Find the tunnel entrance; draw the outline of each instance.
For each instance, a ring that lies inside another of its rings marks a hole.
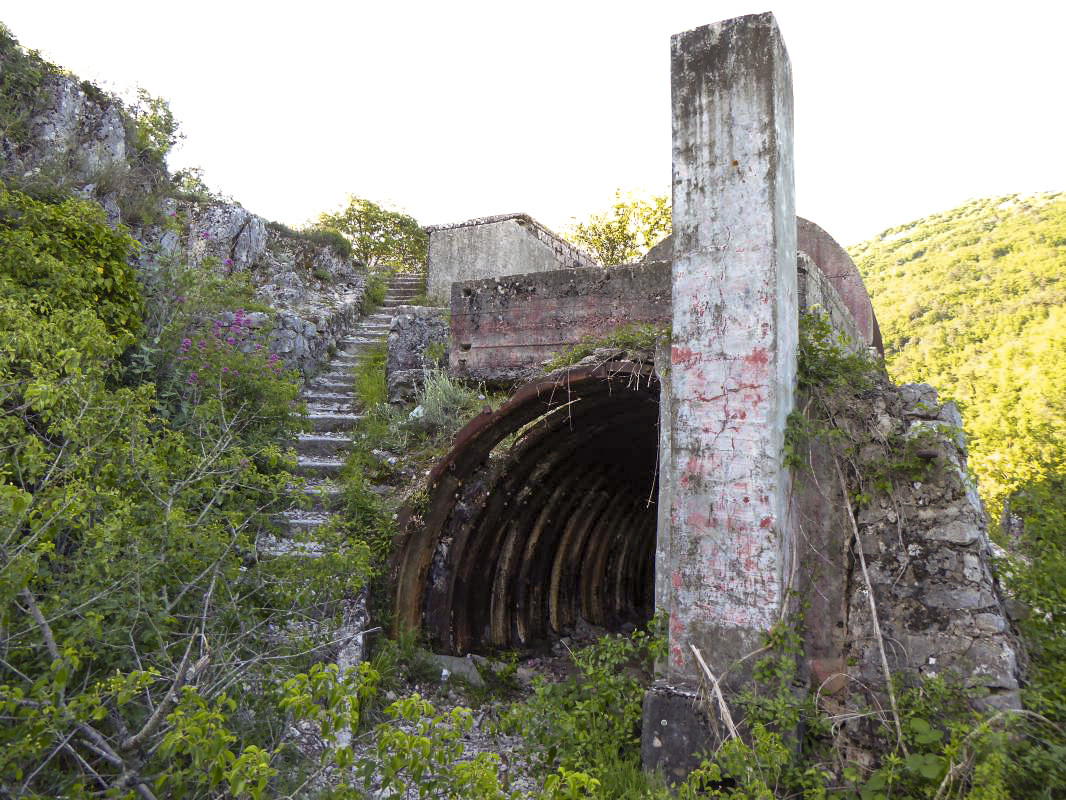
[[[495,412],[485,411],[459,432],[455,445],[429,476],[429,498],[420,514],[409,512],[403,522],[408,536],[396,560],[396,611],[401,623],[422,628],[436,649],[459,654],[504,649],[532,649],[568,632],[582,620],[612,631],[643,623],[652,616],[656,527],[659,383],[649,362],[614,361],[596,366],[577,367],[548,380],[525,386]]]

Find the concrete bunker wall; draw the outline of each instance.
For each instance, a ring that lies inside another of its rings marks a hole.
[[[660,262],[622,267],[558,270],[533,274],[515,275],[452,284],[450,370],[454,376],[496,383],[527,379],[539,369],[542,362],[586,337],[601,336],[620,327],[637,324],[670,325],[670,263]]]
[[[431,305],[447,306],[449,299],[453,282],[496,276],[541,272],[563,268],[581,268],[597,265],[594,257],[562,239],[526,214],[511,214],[476,219],[456,224],[428,227],[429,241],[427,291]]]

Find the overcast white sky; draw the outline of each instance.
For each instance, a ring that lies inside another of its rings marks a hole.
[[[670,179],[669,37],[673,33],[744,13],[774,11],[790,52],[795,83],[797,204],[799,213],[819,223],[844,244],[855,243],[886,228],[979,196],[1066,188],[1065,2],[954,2],[680,1],[389,2],[270,2],[114,0],[104,3],[11,0],[0,13],[22,44],[111,90],[137,84],[169,100],[187,138],[170,166],[200,165],[209,184],[263,216],[296,225],[341,203],[348,193],[400,205],[426,225],[523,210],[556,229],[610,203],[615,187],[667,191]]]

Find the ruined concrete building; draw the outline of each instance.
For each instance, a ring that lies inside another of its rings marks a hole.
[[[891,493],[855,510],[829,459],[812,451],[810,475],[793,474],[783,463],[786,423],[796,404],[800,312],[816,306],[854,343],[880,351],[881,339],[873,309],[854,262],[824,230],[794,214],[792,68],[774,17],[764,13],[720,22],[672,37],[673,235],[639,264],[605,269],[526,215],[496,216],[430,230],[429,295],[450,306],[450,371],[474,380],[520,384],[508,403],[471,421],[430,476],[428,506],[409,520],[396,566],[398,619],[423,629],[436,648],[456,654],[536,647],[584,620],[616,631],[648,620],[656,609],[668,615],[668,654],[645,701],[643,744],[646,763],[683,771],[714,734],[713,711],[700,698],[709,678],[696,653],[727,689],[740,683],[765,635],[798,602],[808,606],[800,675],[842,713],[841,742],[861,757],[870,716],[884,687],[885,669],[911,676],[952,671],[984,692],[988,706],[1018,706],[1016,646],[989,566],[985,516],[967,474],[958,413],[926,386],[875,386],[862,420],[880,440],[924,434],[930,443],[922,455],[938,466],[929,479],[900,483]],[[580,339],[636,323],[660,325],[666,332],[651,360],[623,356],[544,375],[541,362]]]

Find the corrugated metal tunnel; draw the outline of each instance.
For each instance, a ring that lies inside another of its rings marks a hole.
[[[395,563],[397,617],[404,625],[422,627],[436,649],[459,653],[507,648],[529,649],[569,631],[580,619],[612,630],[646,621],[652,615],[656,524],[659,385],[650,365],[626,361],[573,369],[558,378],[525,386],[496,412],[485,412],[460,431],[454,447],[429,476],[429,501],[421,512],[400,520],[408,535]]]

